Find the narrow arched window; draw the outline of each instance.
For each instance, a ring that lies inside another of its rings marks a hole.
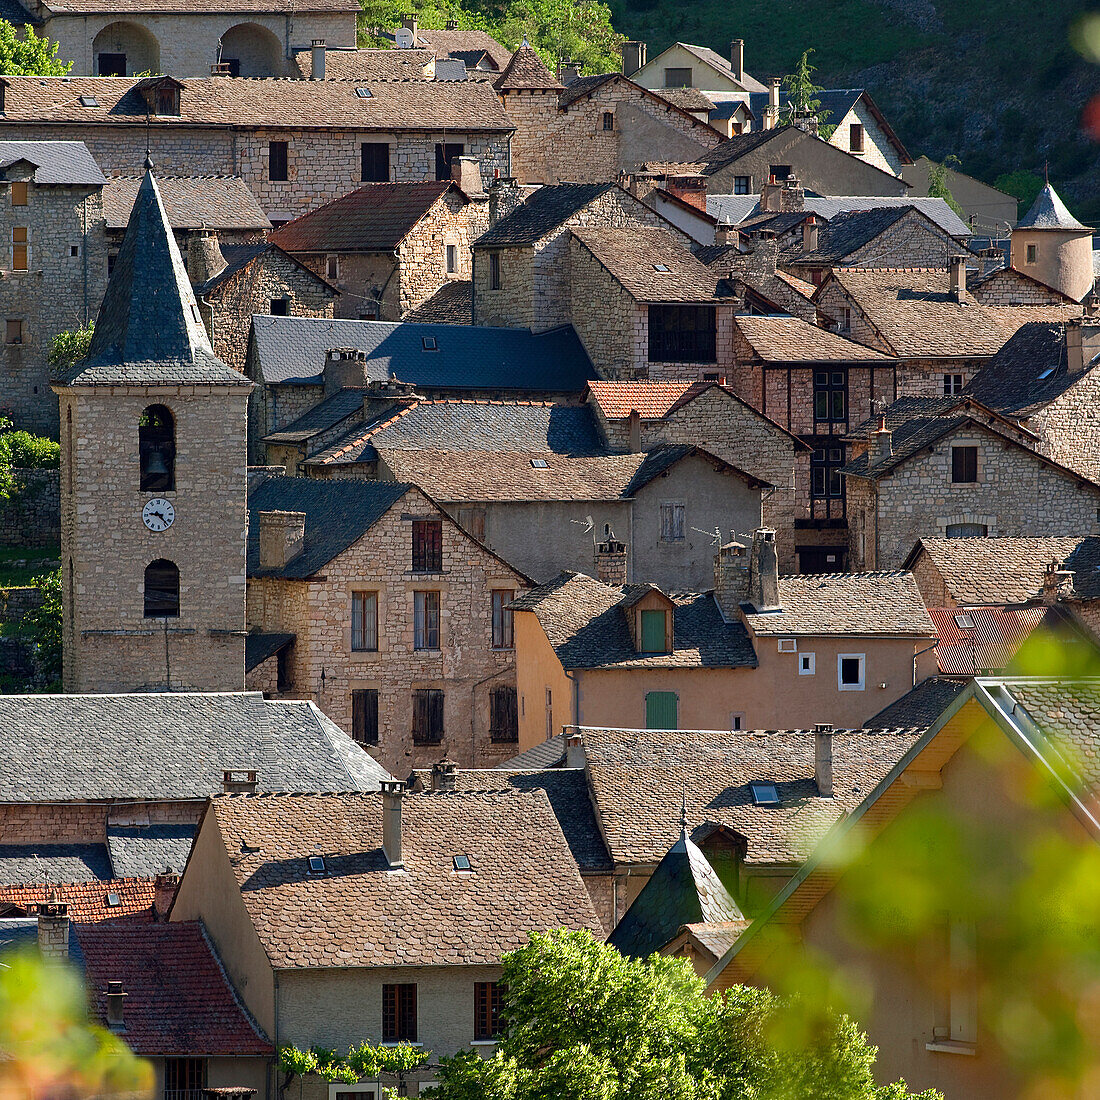
[[[139,427],[140,490],[155,492],[174,490],[175,436],[174,418],[168,408],[160,404],[147,407],[140,416]]]
[[[180,583],[178,567],[172,562],[165,559],[157,559],[146,567],[144,577],[144,618],[179,618],[180,596]]]

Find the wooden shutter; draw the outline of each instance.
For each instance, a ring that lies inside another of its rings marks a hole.
[[[666,651],[666,612],[661,610],[642,610],[641,615],[642,651],[649,653],[661,653]]]
[[[646,694],[646,729],[677,729],[678,695],[674,692],[653,691]]]

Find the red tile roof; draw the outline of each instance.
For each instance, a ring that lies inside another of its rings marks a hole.
[[[700,389],[710,384],[687,381],[642,381],[638,382],[590,381],[589,392],[607,419],[627,418],[632,410],[637,410],[643,419],[656,419],[665,415],[694,389]]]
[[[34,912],[33,906],[47,901],[50,891],[56,890],[60,901],[67,905],[70,919],[75,923],[88,924],[122,917],[137,920],[152,922],[155,884],[153,879],[137,878],[125,878],[116,880],[61,884],[25,884],[0,886],[0,913],[8,906],[15,906],[30,915]],[[110,894],[116,895],[120,903],[116,906],[110,905],[107,898]]]
[[[240,1004],[199,921],[162,924],[132,925],[103,924],[79,927],[77,936],[85,961],[88,993],[93,1017],[106,1021],[106,982],[116,980],[123,982],[125,1031],[121,1033],[128,1046],[138,1055],[195,1056],[268,1056],[274,1048]]]

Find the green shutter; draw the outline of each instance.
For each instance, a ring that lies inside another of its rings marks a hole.
[[[641,614],[642,652],[657,653],[662,653],[666,651],[666,612],[659,610],[643,610]]]
[[[674,692],[653,691],[646,694],[646,728],[651,729],[677,729],[678,695]]]

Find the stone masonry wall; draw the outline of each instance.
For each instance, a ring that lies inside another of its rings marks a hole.
[[[943,577],[927,553],[921,553],[911,569],[916,583],[927,608],[956,606],[955,600],[949,596]]]
[[[573,325],[601,377],[606,379],[629,380],[637,379],[634,340],[635,316],[640,307],[582,243],[570,235],[569,243],[571,278],[571,317]]]
[[[836,324],[842,320],[842,310],[846,308],[850,310],[850,327],[842,332],[846,337],[887,354],[893,354],[892,350],[859,308],[857,304],[836,281],[831,281],[819,293],[816,299],[818,311]]]
[[[7,499],[0,499],[0,544],[33,547],[55,546],[60,540],[60,499],[59,472],[55,469],[14,470],[19,490]]]
[[[896,149],[887,139],[874,116],[861,99],[842,119],[828,118],[826,123],[836,127],[829,139],[829,144],[895,176],[901,176],[901,161]],[[851,153],[851,135],[850,126],[853,122],[862,124],[864,133],[863,153]]]
[[[411,520],[443,515],[418,490],[412,489],[362,538],[325,567],[325,580],[307,582],[263,579],[249,581],[249,626],[297,634],[290,661],[294,697],[311,699],[349,733],[352,727],[351,692],[358,687],[379,690],[379,745],[367,749],[387,770],[403,776],[446,756],[465,767],[495,766],[516,753],[516,743],[491,743],[489,736],[489,690],[496,685],[515,685],[515,652],[492,649],[491,592],[496,588],[518,592],[525,584],[511,569],[483,549],[448,518],[443,518],[443,572],[435,575],[411,572]],[[444,690],[444,737],[441,744],[412,744],[412,692],[419,687]],[[441,593],[441,649],[430,651],[413,649],[413,592],[430,589]],[[378,593],[379,650],[375,653],[351,650],[351,604],[354,590]],[[321,668],[325,669],[325,687],[321,689]]]
[[[1100,481],[1100,372],[1092,370],[1055,400],[1026,420],[1025,426],[1039,435],[1038,450],[1061,464],[1080,471],[1092,479]]]
[[[977,302],[983,305],[1005,307],[1026,305],[1062,307],[1068,305],[1061,294],[1011,269],[1003,269],[988,277],[970,291]]]
[[[967,250],[922,214],[911,209],[862,248],[845,258],[845,263],[851,266],[872,268],[911,267],[943,267],[945,290],[948,280],[946,269],[949,256],[967,256]]]
[[[328,280],[340,289],[341,293],[334,305],[334,316],[354,319],[375,318],[385,321],[400,320],[400,282],[391,253],[342,253],[338,255],[338,274],[334,280],[328,276],[328,253],[300,253],[295,257],[317,275]]]
[[[108,822],[119,825],[159,823],[178,824],[197,824],[204,807],[203,801],[179,801],[175,802],[129,802],[117,807],[108,802],[94,803],[11,803],[0,805],[0,829],[7,843],[24,844],[63,843],[106,843]]]

